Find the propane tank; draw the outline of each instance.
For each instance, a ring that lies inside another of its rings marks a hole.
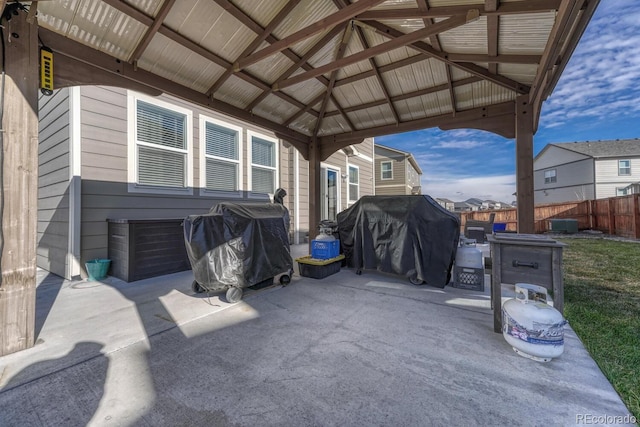
[[[503,336],[517,354],[538,361],[547,362],[561,355],[564,349],[564,325],[567,323],[562,314],[547,303],[547,290],[542,286],[517,282],[515,286],[516,298],[508,300],[502,306],[502,320]]]
[[[473,239],[465,239],[460,241],[460,245],[457,250],[456,255],[455,263],[457,267],[479,269],[484,269],[482,252],[476,248],[476,241]]]
[[[328,241],[332,241],[336,240],[333,234],[333,229],[336,225],[330,221],[324,220],[320,222],[319,229],[319,233],[314,240]]]

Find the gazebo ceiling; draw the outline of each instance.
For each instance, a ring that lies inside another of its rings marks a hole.
[[[220,0],[43,0],[23,3],[36,8],[41,42],[54,51],[55,83],[58,87],[79,84],[112,84],[153,93],[166,92],[209,107],[220,112],[264,126],[302,150],[317,137],[320,144],[335,150],[361,138],[438,126],[444,129],[466,127],[484,129],[514,138],[515,97],[527,93],[537,121],[542,101],[550,94],[597,5],[598,0],[358,0]]]

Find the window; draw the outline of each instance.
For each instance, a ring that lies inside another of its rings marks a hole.
[[[616,188],[616,196],[622,196],[630,194],[629,191],[629,187],[625,187],[621,188],[617,187],[619,188]]]
[[[129,167],[129,190],[141,192],[172,193],[180,193],[191,192],[192,183],[190,150],[191,144],[191,117],[189,111],[157,100],[147,100],[143,97],[134,95],[129,97],[129,105],[134,117],[130,122]]]
[[[359,169],[357,166],[353,166],[349,165],[348,170],[348,202],[356,202],[359,198]]]
[[[255,193],[275,193],[278,184],[277,179],[277,140],[266,136],[255,134],[249,131],[248,133],[250,141],[250,153],[249,157],[251,161],[250,175],[251,191]]]
[[[381,163],[381,179],[384,180],[388,180],[393,179],[392,161],[385,161]]]
[[[618,175],[631,175],[631,167],[630,160],[619,160],[618,165]]]
[[[548,170],[544,172],[545,182],[545,184],[550,183],[555,183],[556,181],[556,170],[554,169],[550,170]]]
[[[242,140],[242,128],[203,116],[200,116],[201,165],[200,186],[206,191],[239,192],[242,188],[241,174],[242,168],[241,158]]]

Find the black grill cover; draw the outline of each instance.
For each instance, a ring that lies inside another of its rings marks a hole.
[[[293,263],[290,253],[289,242],[289,212],[282,204],[260,203],[239,203],[223,202],[214,206],[207,215],[191,215],[184,219],[184,233],[186,249],[193,271],[195,279],[206,290],[221,290],[230,286],[245,287],[254,285],[292,269]]]
[[[452,268],[456,253],[460,232],[460,223],[457,217],[442,207],[430,197],[425,195],[408,195],[406,196],[363,196],[360,200],[337,216],[339,234],[343,251],[346,258],[347,266],[359,269],[375,269],[384,272],[413,277],[435,287],[444,288],[450,280]]]

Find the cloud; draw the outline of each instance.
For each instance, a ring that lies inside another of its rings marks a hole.
[[[462,178],[454,175],[444,176],[423,176],[422,185],[422,192],[433,197],[441,197],[448,198],[454,201],[462,201],[472,198],[478,198],[483,200],[490,199],[507,203],[510,203],[516,199],[514,195],[516,182],[515,175],[510,175],[486,176],[468,177]]]

